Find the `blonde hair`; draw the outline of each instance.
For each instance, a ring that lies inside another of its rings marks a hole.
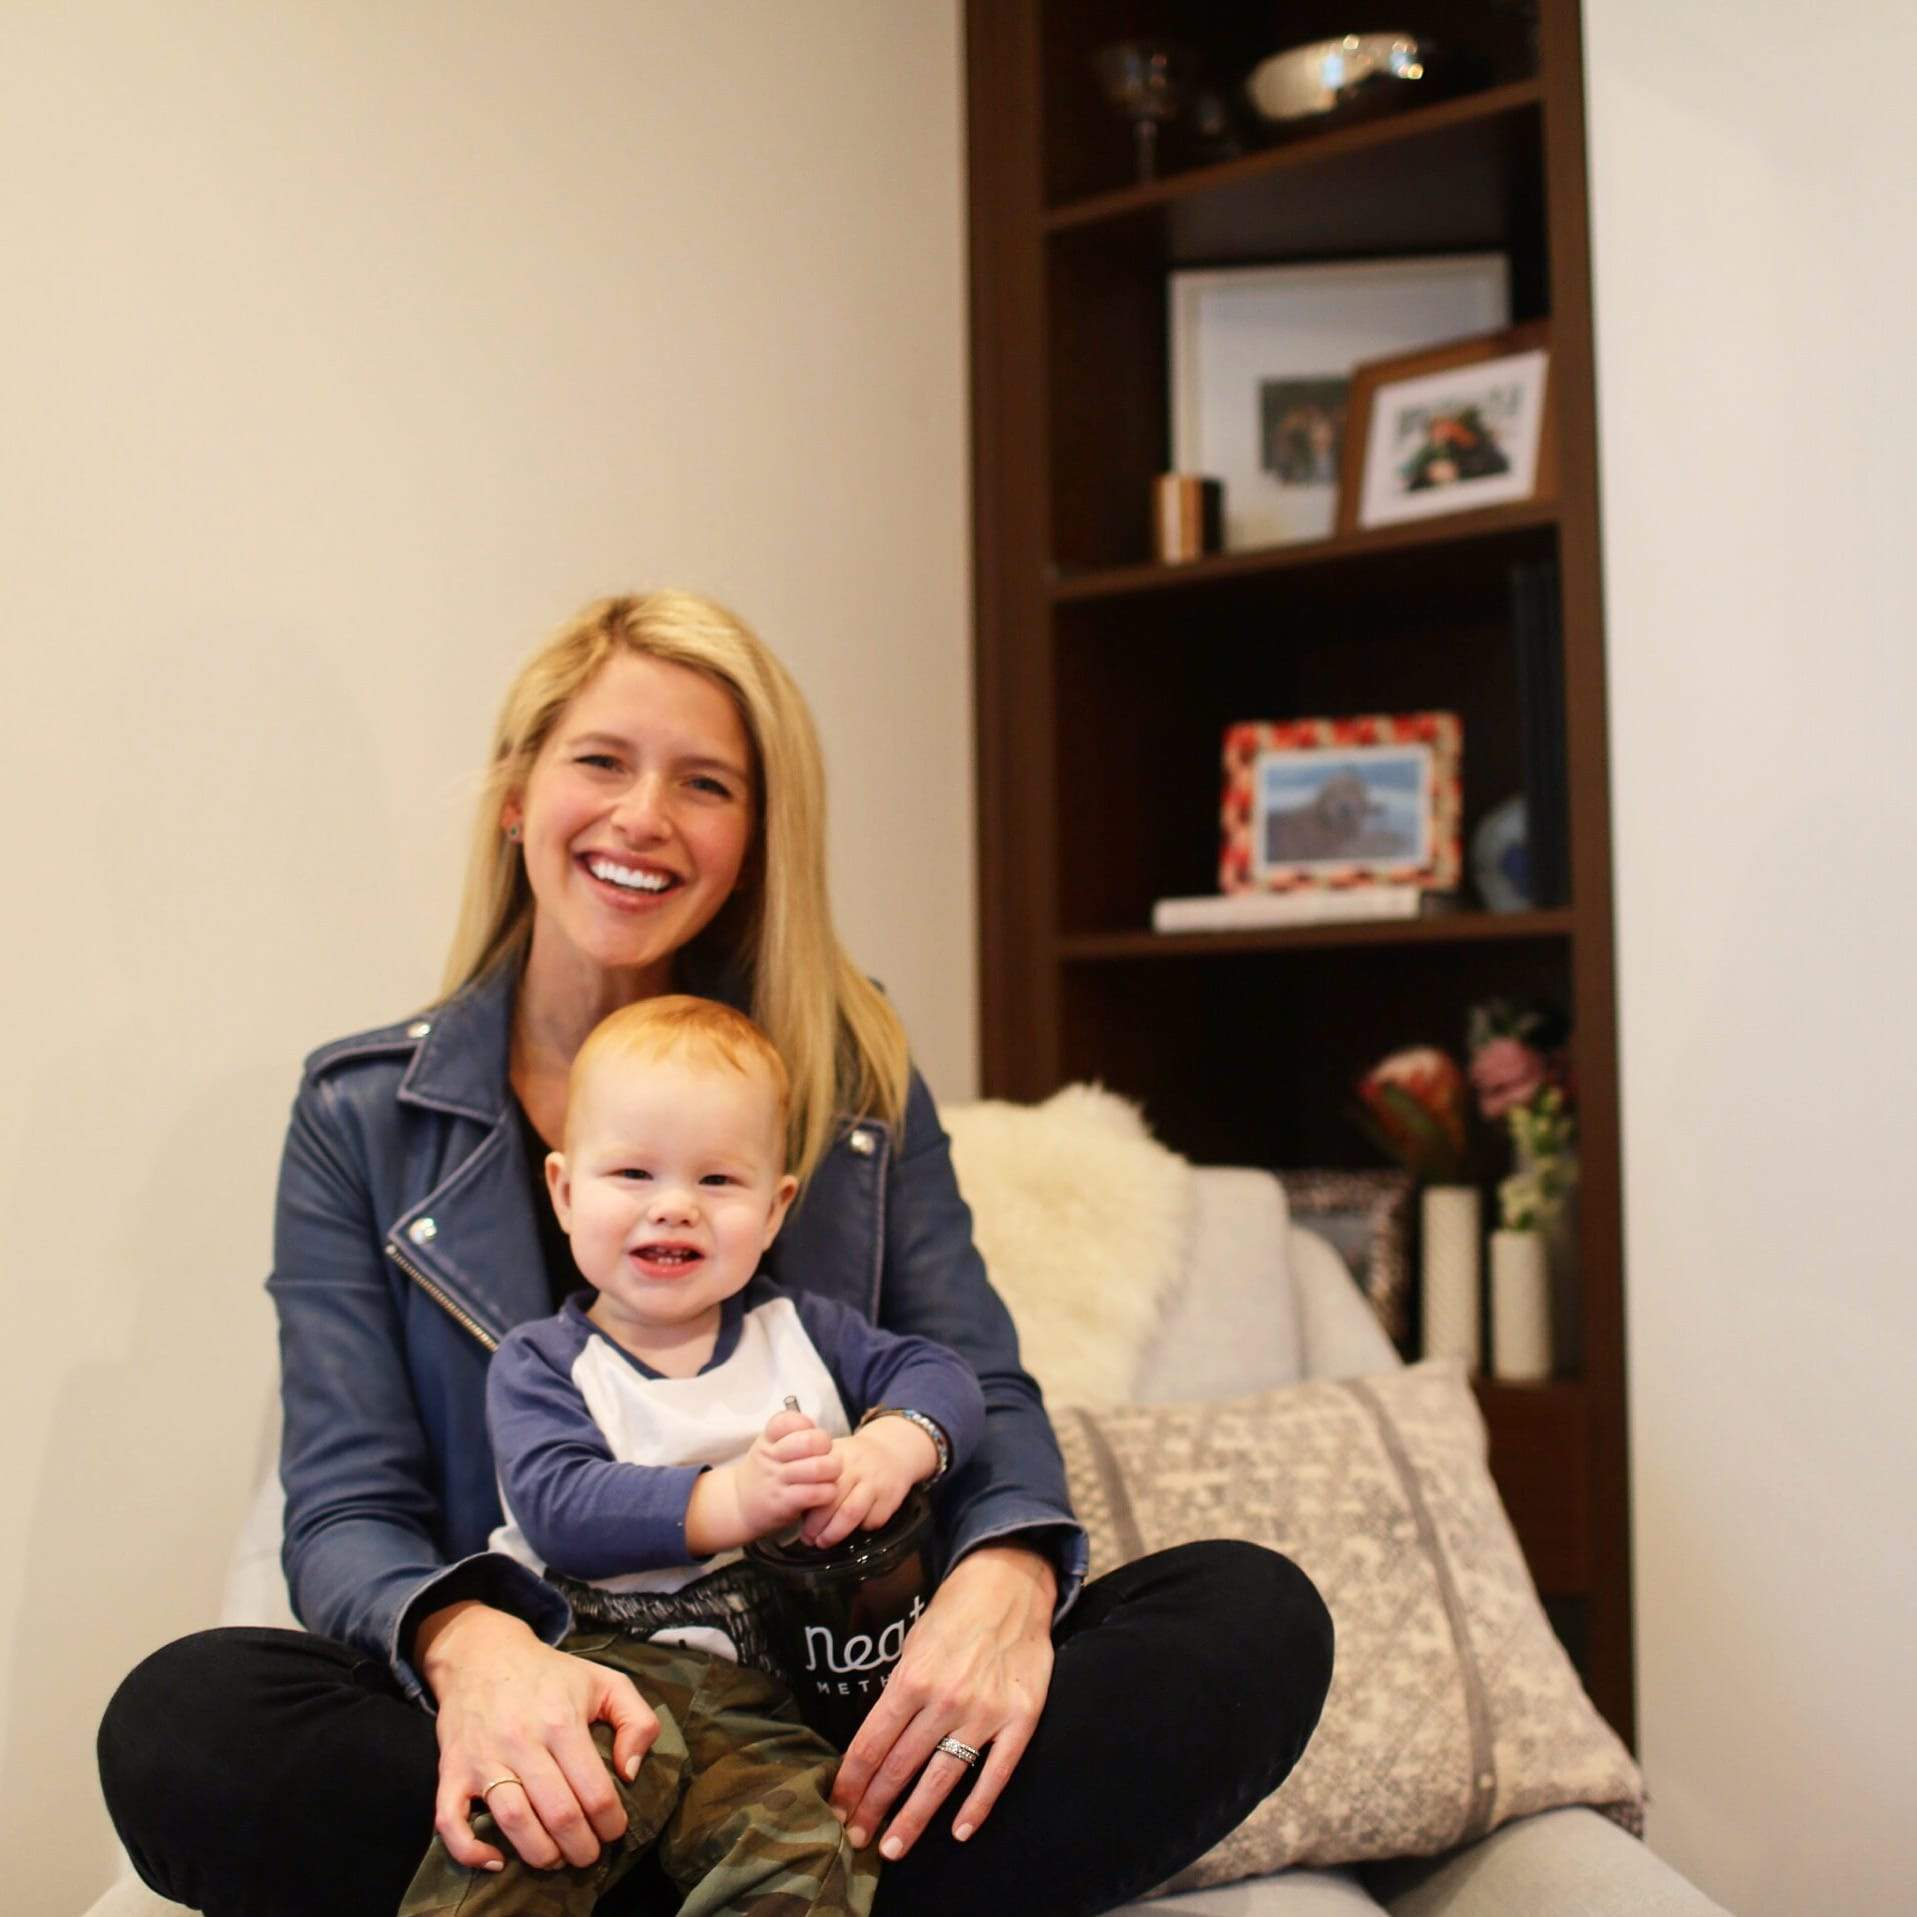
[[[612,656],[625,652],[688,667],[720,685],[733,698],[751,744],[755,790],[753,835],[738,891],[692,946],[742,974],[753,1017],[781,1054],[791,1081],[788,1162],[803,1182],[826,1148],[839,1110],[903,1122],[909,1062],[903,1029],[886,1000],[845,954],[832,925],[826,880],[824,775],[817,735],[803,696],[777,659],[741,620],[709,599],[677,590],[597,600],[527,659],[503,700],[475,821],[462,903],[441,992],[445,1000],[501,965],[524,963],[535,907],[521,858],[500,829],[503,809],[521,791],[565,708]]]
[[[653,1063],[682,1058],[699,1067],[763,1080],[782,1142],[789,1142],[791,1083],[784,1061],[766,1034],[746,1015],[720,1002],[689,995],[669,994],[639,1000],[610,1014],[593,1029],[574,1058],[569,1072],[565,1148],[572,1149],[574,1115],[581,1102],[582,1089],[595,1072],[623,1063]]]

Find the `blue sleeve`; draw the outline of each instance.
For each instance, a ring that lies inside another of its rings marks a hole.
[[[970,1365],[954,1351],[926,1339],[883,1330],[844,1306],[819,1295],[802,1292],[792,1296],[803,1326],[827,1365],[855,1426],[864,1412],[880,1404],[921,1412],[939,1425],[951,1447],[950,1470],[956,1472],[973,1456],[983,1435],[985,1415],[984,1395]]]
[[[440,1511],[433,1464],[406,1362],[404,1332],[383,1257],[368,1173],[369,1142],[323,1080],[307,1077],[296,1100],[282,1161],[276,1209],[274,1269],[267,1284],[279,1318],[283,1414],[280,1465],[285,1497],[282,1562],[294,1610],[307,1629],[384,1659],[407,1695],[430,1707],[431,1699],[411,1659],[412,1631],[425,1614],[470,1596],[521,1617],[549,1642],[556,1642],[570,1623],[568,1606],[538,1575],[503,1554],[483,1552],[450,1563],[439,1541]]]
[[[939,1493],[954,1560],[986,1543],[1019,1543],[1043,1552],[1057,1569],[1060,1614],[1073,1602],[1086,1574],[1089,1552],[1087,1537],[1071,1511],[1061,1456],[1036,1383],[1020,1362],[1016,1330],[1006,1306],[992,1287],[972,1235],[970,1212],[958,1188],[948,1143],[929,1090],[916,1070],[911,1077],[904,1133],[889,1171],[886,1191],[880,1321],[886,1328],[949,1348],[967,1359],[981,1386],[986,1412],[982,1439],[967,1465],[953,1472]]]
[[[642,1465],[615,1460],[570,1374],[582,1343],[563,1316],[519,1327],[502,1342],[487,1377],[487,1419],[506,1508],[544,1564],[576,1579],[597,1579],[695,1562],[684,1537],[687,1505],[700,1468]]]

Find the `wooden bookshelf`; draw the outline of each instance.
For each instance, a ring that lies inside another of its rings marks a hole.
[[[983,1078],[988,1094],[1030,1099],[1087,1076],[1140,1099],[1162,1137],[1197,1160],[1295,1167],[1374,1163],[1346,1115],[1353,1076],[1389,1048],[1426,1039],[1460,1048],[1468,1006],[1493,994],[1545,996],[1573,1012],[1581,1146],[1579,1371],[1540,1387],[1482,1386],[1493,1467],[1550,1610],[1601,1708],[1628,1740],[1633,1716],[1608,786],[1580,35],[1577,0],[1426,0],[1400,17],[1483,56],[1476,90],[1368,123],[1297,133],[1236,158],[1134,182],[1129,131],[1098,94],[1090,57],[1100,44],[1160,32],[1196,44],[1215,79],[1244,71],[1276,46],[1273,9],[1247,0],[967,0]],[[1555,499],[1166,567],[1149,556],[1149,480],[1168,465],[1166,274],[1175,268],[1484,250],[1509,257],[1513,320],[1550,319],[1560,455]],[[1465,720],[1465,832],[1521,781],[1520,714],[1508,586],[1512,566],[1548,559],[1557,567],[1569,805],[1570,902],[1551,910],[1175,935],[1150,930],[1151,902],[1215,885],[1219,740],[1230,720],[1322,712],[1451,708]],[[1339,7],[1298,0],[1281,24],[1286,43],[1345,28]],[[1502,1156],[1488,1140],[1476,1174],[1494,1184]]]

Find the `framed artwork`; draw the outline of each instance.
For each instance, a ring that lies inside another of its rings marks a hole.
[[[1402,1349],[1408,1348],[1411,1326],[1411,1228],[1416,1181],[1411,1173],[1397,1170],[1359,1171],[1306,1169],[1279,1171],[1291,1220],[1324,1236],[1345,1260],[1391,1341]]]
[[[1400,523],[1486,506],[1549,498],[1556,491],[1548,327],[1541,322],[1426,351],[1374,361],[1358,368],[1352,378],[1338,516],[1340,532]]]
[[[1168,290],[1170,438],[1173,469],[1222,481],[1225,550],[1239,550],[1328,536],[1332,532],[1344,459],[1348,397],[1353,371],[1360,363],[1503,327],[1509,323],[1509,263],[1502,253],[1461,256],[1174,272]]]
[[[1461,870],[1461,723],[1454,713],[1419,713],[1238,723],[1224,737],[1220,890],[1226,893],[1303,891],[1388,886],[1437,891],[1456,890]]]

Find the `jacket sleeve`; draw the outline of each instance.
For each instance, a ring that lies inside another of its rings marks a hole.
[[[616,1460],[572,1379],[560,1327],[548,1320],[508,1335],[487,1374],[487,1416],[504,1504],[543,1563],[573,1578],[590,1580],[696,1562],[685,1538],[686,1511],[700,1467],[648,1465]]]
[[[829,1369],[855,1425],[864,1412],[881,1405],[917,1411],[934,1420],[945,1435],[950,1450],[949,1471],[959,1470],[973,1455],[982,1437],[985,1413],[982,1390],[968,1363],[951,1348],[924,1338],[899,1335],[873,1325],[847,1307],[819,1295],[800,1292],[792,1298],[805,1329]]]
[[[275,1224],[275,1268],[267,1284],[279,1317],[283,1416],[281,1471],[287,1502],[282,1559],[294,1610],[308,1629],[386,1660],[408,1695],[431,1702],[410,1658],[411,1630],[430,1611],[458,1599],[476,1598],[522,1617],[548,1642],[558,1642],[571,1620],[565,1601],[529,1569],[500,1553],[480,1553],[450,1564],[437,1541],[438,1491],[404,1356],[404,1337],[355,1130],[343,1121],[326,1078],[309,1075],[296,1100],[281,1169]]]
[[[973,1242],[970,1212],[958,1190],[947,1139],[929,1090],[915,1070],[911,1077],[904,1131],[888,1173],[879,1317],[884,1328],[942,1344],[966,1359],[979,1381],[986,1415],[974,1455],[942,1485],[938,1501],[953,1561],[986,1542],[1020,1542],[1044,1552],[1059,1573],[1059,1614],[1068,1608],[1086,1574],[1088,1543],[1071,1510],[1060,1453],[1036,1383],[1020,1364],[1016,1330]]]

